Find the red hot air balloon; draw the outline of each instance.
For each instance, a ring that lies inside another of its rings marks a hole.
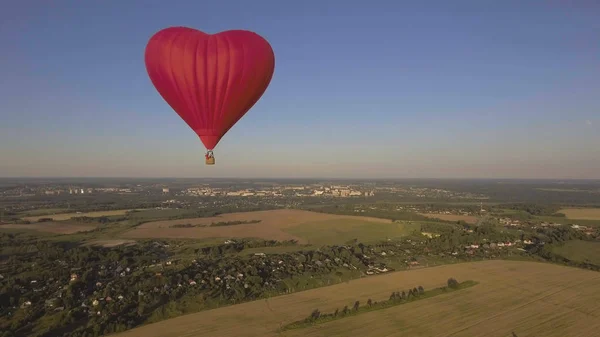
[[[159,31],[150,38],[145,51],[145,63],[148,74],[154,86],[162,97],[199,137],[207,150],[206,157],[206,164],[214,164],[213,150],[224,135],[261,97],[272,79],[275,63],[273,50],[268,42],[258,34],[243,30],[231,30],[213,34],[208,34],[195,29],[184,27],[171,27]]]

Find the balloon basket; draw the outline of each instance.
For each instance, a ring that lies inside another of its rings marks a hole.
[[[214,165],[215,163],[215,158],[213,157],[209,157],[211,158],[206,158],[206,165]]]

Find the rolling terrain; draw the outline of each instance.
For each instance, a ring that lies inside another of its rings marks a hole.
[[[400,334],[410,336],[509,336],[513,331],[520,337],[547,336],[596,336],[600,325],[600,273],[543,263],[510,261],[485,261],[441,266],[360,279],[346,283],[217,309],[183,316],[144,326],[116,335],[120,337],[207,336],[307,336],[387,336]],[[353,303],[357,300],[364,304],[369,298],[376,301],[387,299],[392,292],[420,285],[427,289],[443,285],[450,276],[461,280],[471,279],[480,283],[476,287],[400,306],[325,323],[302,329],[278,332],[280,326],[306,317],[315,309],[331,311]]]

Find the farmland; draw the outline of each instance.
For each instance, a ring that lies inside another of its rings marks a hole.
[[[296,240],[301,243],[321,244],[343,242],[358,237],[366,236],[366,241],[370,238],[377,239],[402,236],[407,233],[407,226],[384,219],[329,214],[287,209],[289,210],[277,210],[235,213],[226,214],[215,217],[176,220],[156,221],[143,224],[121,235],[127,238],[194,238],[198,239],[217,238],[242,238],[249,237],[278,240]],[[213,223],[236,221],[251,221],[254,220],[261,220],[256,223],[246,223],[233,226],[208,226]],[[208,225],[205,227],[177,228],[172,227],[180,224],[201,225]]]
[[[575,241],[570,241],[557,245],[553,245],[551,249],[553,252],[570,260],[581,263],[589,263],[593,264],[600,265],[600,242],[591,242],[587,241],[573,240]]]
[[[111,216],[124,215],[131,211],[131,209],[126,209],[122,210],[100,211],[93,212],[77,213],[69,213],[47,214],[46,215],[30,216],[24,217],[21,219],[32,222],[36,222],[41,219],[46,218],[51,218],[55,221],[59,221],[68,220],[75,217],[94,217]]]
[[[477,222],[477,217],[468,215],[443,214],[439,214],[427,213],[423,214],[419,214],[433,219],[439,219],[449,221],[466,221],[464,222],[469,223],[473,224]]]
[[[97,227],[91,225],[68,221],[63,221],[59,222],[46,222],[30,224],[8,224],[0,225],[0,229],[12,229],[31,230],[55,234],[71,234],[79,232],[83,232],[92,230]]]
[[[599,273],[555,265],[530,262],[506,261],[487,261],[442,266],[361,279],[342,284],[217,309],[184,316],[144,326],[116,335],[122,337],[153,336],[280,336],[386,336],[399,333],[409,336],[509,336],[514,331],[519,337],[536,336],[594,336],[600,327],[597,312],[600,308]],[[331,311],[359,300],[364,304],[369,298],[375,301],[386,300],[391,292],[421,284],[426,289],[441,286],[449,276],[462,280],[472,279],[480,283],[474,287],[408,304],[302,329],[278,332],[280,326],[306,317],[312,310]]]
[[[562,209],[558,212],[564,214],[568,219],[583,220],[600,220],[600,208],[568,208]]]

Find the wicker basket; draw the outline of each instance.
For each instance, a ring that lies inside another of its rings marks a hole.
[[[213,157],[208,157],[210,158],[206,158],[206,165],[214,165],[215,163],[215,158]]]

